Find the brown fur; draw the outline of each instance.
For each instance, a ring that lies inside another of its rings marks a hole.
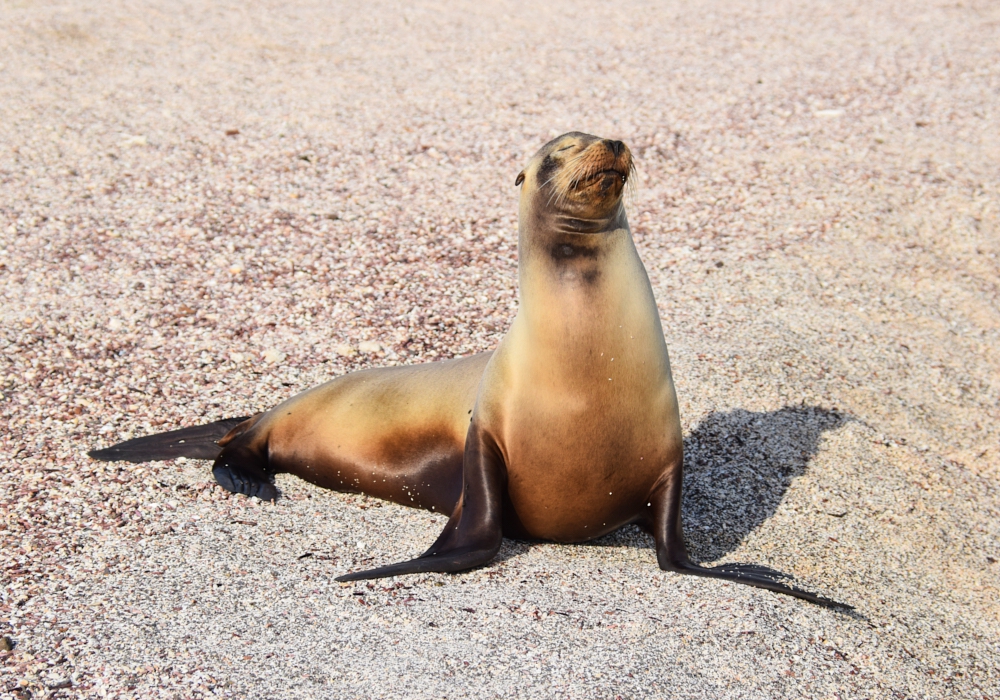
[[[404,505],[451,513],[461,488],[461,469],[465,438],[480,376],[490,356],[489,352],[461,359],[421,365],[366,370],[346,375],[298,395],[255,418],[247,431],[233,430],[239,436],[219,442],[230,450],[237,442],[267,456],[268,473],[290,473],[322,487],[347,492],[362,492]]]

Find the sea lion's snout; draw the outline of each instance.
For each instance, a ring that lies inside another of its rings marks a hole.
[[[610,168],[605,172],[616,173],[621,179],[623,184],[626,183],[632,171],[633,166],[631,152],[621,140],[604,140],[603,144],[610,153],[614,160]]]
[[[619,140],[602,139],[596,141],[583,150],[577,163],[570,163],[577,167],[579,172],[575,176],[573,184],[578,187],[586,185],[588,180],[599,180],[608,176],[615,176],[625,185],[632,171],[633,165],[631,152],[623,142]]]
[[[632,159],[631,152],[621,140],[604,140],[604,145],[610,152],[615,160],[615,164],[612,169],[620,174],[624,182],[626,182],[632,169]]]
[[[610,194],[613,198],[619,196],[633,170],[633,162],[631,152],[621,140],[597,139],[582,148],[575,158],[567,162],[565,166],[569,182],[566,183],[569,188],[591,196],[605,197]]]

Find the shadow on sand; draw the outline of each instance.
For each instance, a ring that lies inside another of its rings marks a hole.
[[[789,406],[776,411],[754,412],[738,409],[710,414],[685,440],[685,468],[682,513],[685,536],[692,560],[699,563],[713,561],[736,549],[747,535],[773,515],[794,478],[805,473],[824,433],[837,428],[850,419],[844,414],[816,407]],[[653,549],[653,539],[633,525],[588,543],[593,546],[632,546]]]

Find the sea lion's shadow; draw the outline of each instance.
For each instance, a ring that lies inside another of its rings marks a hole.
[[[685,536],[692,559],[697,562],[714,561],[736,549],[746,536],[774,514],[794,478],[805,474],[824,433],[837,428],[850,419],[843,413],[811,406],[787,406],[777,411],[755,412],[739,409],[709,414],[685,440],[685,467],[682,512]],[[593,546],[627,546],[653,548],[653,538],[633,525],[588,543]]]

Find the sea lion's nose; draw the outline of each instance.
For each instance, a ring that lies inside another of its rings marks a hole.
[[[621,155],[621,154],[624,149],[624,145],[622,141],[618,140],[607,140],[606,143],[607,147],[609,148],[616,158]]]

